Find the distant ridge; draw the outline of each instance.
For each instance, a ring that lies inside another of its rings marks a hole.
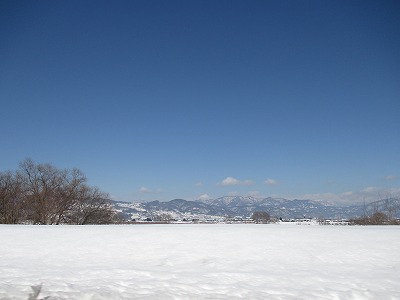
[[[266,211],[272,216],[286,219],[306,217],[314,218],[337,219],[346,219],[358,217],[378,210],[383,211],[388,211],[393,215],[398,217],[400,213],[400,199],[389,199],[376,201],[366,205],[339,206],[318,201],[310,200],[289,200],[281,198],[258,198],[247,196],[227,196],[215,199],[190,201],[182,199],[174,199],[166,202],[154,201],[142,203],[136,202],[135,203],[116,201],[112,201],[113,208],[125,219],[140,218],[153,218],[162,214],[168,214],[175,218],[199,218],[237,216],[246,217],[250,217],[254,211]]]

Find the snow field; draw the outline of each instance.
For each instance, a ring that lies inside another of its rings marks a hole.
[[[400,226],[361,227],[355,226],[293,226],[247,224],[243,225],[150,225],[56,226],[0,225],[0,299],[27,299],[33,285],[43,284],[40,298],[61,299],[242,299],[400,299]]]

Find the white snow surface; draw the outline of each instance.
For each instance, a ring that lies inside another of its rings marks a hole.
[[[353,299],[400,299],[400,226],[292,226],[247,224],[243,225],[150,225],[56,226],[0,225],[0,299],[28,299],[32,286],[43,284],[39,299],[148,299]]]

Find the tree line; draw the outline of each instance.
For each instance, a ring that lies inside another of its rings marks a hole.
[[[59,169],[51,164],[44,164],[36,163],[29,158],[19,164],[19,168],[15,171],[0,172],[0,223],[7,224],[77,224],[81,225],[86,224],[105,224],[112,223],[115,216],[109,199],[109,195],[96,187],[88,185],[86,176],[78,169]]]
[[[350,223],[356,225],[400,225],[400,219],[398,219],[394,217],[392,217],[388,214],[381,211],[377,211],[369,215],[364,215],[358,218],[357,218],[350,220]]]

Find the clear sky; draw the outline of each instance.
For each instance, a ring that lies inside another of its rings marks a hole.
[[[90,184],[100,187],[115,199],[128,201],[215,198],[226,195],[276,196],[353,203],[365,200],[376,200],[390,193],[400,196],[400,1],[305,1],[232,1],[4,1],[0,5],[0,171],[15,170],[19,162],[29,157],[38,162],[49,162],[60,168],[78,167],[87,175]]]

